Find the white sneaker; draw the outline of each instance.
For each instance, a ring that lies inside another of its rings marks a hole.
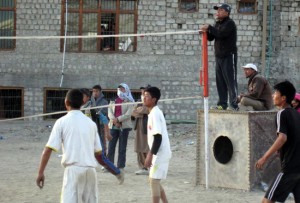
[[[102,167],[101,168],[102,172],[105,173],[109,171],[105,168],[103,167]]]
[[[149,175],[149,171],[145,169],[142,169],[137,171],[134,173],[137,175]]]
[[[124,173],[123,169],[120,169],[120,174],[119,174],[116,176],[119,182],[119,185],[123,184],[124,180],[125,173]]]

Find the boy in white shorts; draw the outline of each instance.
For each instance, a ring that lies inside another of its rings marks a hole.
[[[167,129],[166,122],[164,116],[162,112],[157,105],[158,99],[159,101],[161,95],[160,90],[156,87],[150,87],[145,89],[144,96],[144,104],[149,110],[147,129],[148,131],[147,133],[148,143],[150,150],[147,155],[145,162],[145,167],[150,169],[149,178],[152,195],[152,203],[159,203],[160,199],[161,199],[163,203],[168,203],[168,201],[164,190],[160,183],[161,179],[166,179],[168,170],[169,162],[171,155],[170,144]]]
[[[85,202],[94,203],[98,203],[97,174],[95,169],[97,166],[97,160],[101,155],[102,148],[101,147],[96,124],[79,110],[83,102],[83,96],[79,89],[73,89],[68,91],[65,100],[65,105],[68,111],[67,115],[64,116],[57,120],[54,125],[48,141],[43,151],[39,168],[38,176],[35,183],[42,189],[45,181],[44,171],[51,155],[52,151],[58,151],[62,147],[63,156],[62,157],[61,164],[65,167],[62,190],[61,201],[63,203]]]

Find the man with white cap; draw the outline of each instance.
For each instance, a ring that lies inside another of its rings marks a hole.
[[[241,110],[251,110],[260,111],[269,110],[273,108],[272,95],[272,90],[267,80],[262,76],[258,74],[257,70],[257,66],[251,63],[250,63],[243,66],[241,67],[245,70],[244,71],[246,78],[249,78],[248,83],[248,93],[246,94],[240,94],[238,98],[240,111]]]
[[[228,106],[230,110],[238,110],[237,97],[237,44],[236,46],[237,38],[237,30],[235,22],[229,17],[231,12],[231,8],[228,4],[222,3],[213,7],[213,9],[217,11],[216,15],[217,21],[213,26],[208,24],[202,26],[201,29],[202,32],[207,32],[208,40],[214,42],[215,61],[216,81],[217,90],[219,97],[217,106],[213,109],[226,110]],[[228,103],[228,97],[229,99],[229,106]]]

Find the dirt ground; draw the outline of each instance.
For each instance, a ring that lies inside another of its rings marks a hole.
[[[60,201],[60,196],[63,173],[63,169],[60,163],[60,153],[53,153],[46,169],[45,175],[46,179],[44,188],[41,190],[36,186],[35,181],[42,151],[48,139],[54,121],[13,121],[8,122],[0,122],[0,203],[56,203]],[[169,130],[172,151],[173,153],[169,169],[167,180],[162,182],[170,203],[205,203],[260,202],[264,194],[262,190],[247,191],[219,188],[211,188],[207,189],[203,186],[195,186],[196,166],[196,124],[172,124],[168,126]],[[127,165],[125,169],[125,181],[123,185],[118,185],[115,177],[108,173],[103,173],[99,167],[97,168],[98,174],[99,197],[101,203],[145,203],[150,202],[150,191],[147,180],[147,176],[133,174],[137,170],[136,155],[133,150],[133,145],[134,137],[132,132],[128,140],[127,156]],[[286,202],[294,202],[290,200]]]

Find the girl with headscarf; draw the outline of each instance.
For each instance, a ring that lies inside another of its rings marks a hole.
[[[108,116],[110,120],[109,124],[110,132],[113,138],[109,141],[108,152],[108,157],[111,162],[114,163],[115,151],[116,145],[119,140],[118,157],[116,166],[121,170],[125,169],[126,161],[126,155],[127,143],[129,132],[132,128],[131,116],[133,109],[133,105],[121,105],[129,102],[134,102],[131,92],[127,84],[121,83],[117,89],[117,97],[114,101],[110,102],[110,105],[108,109]]]

